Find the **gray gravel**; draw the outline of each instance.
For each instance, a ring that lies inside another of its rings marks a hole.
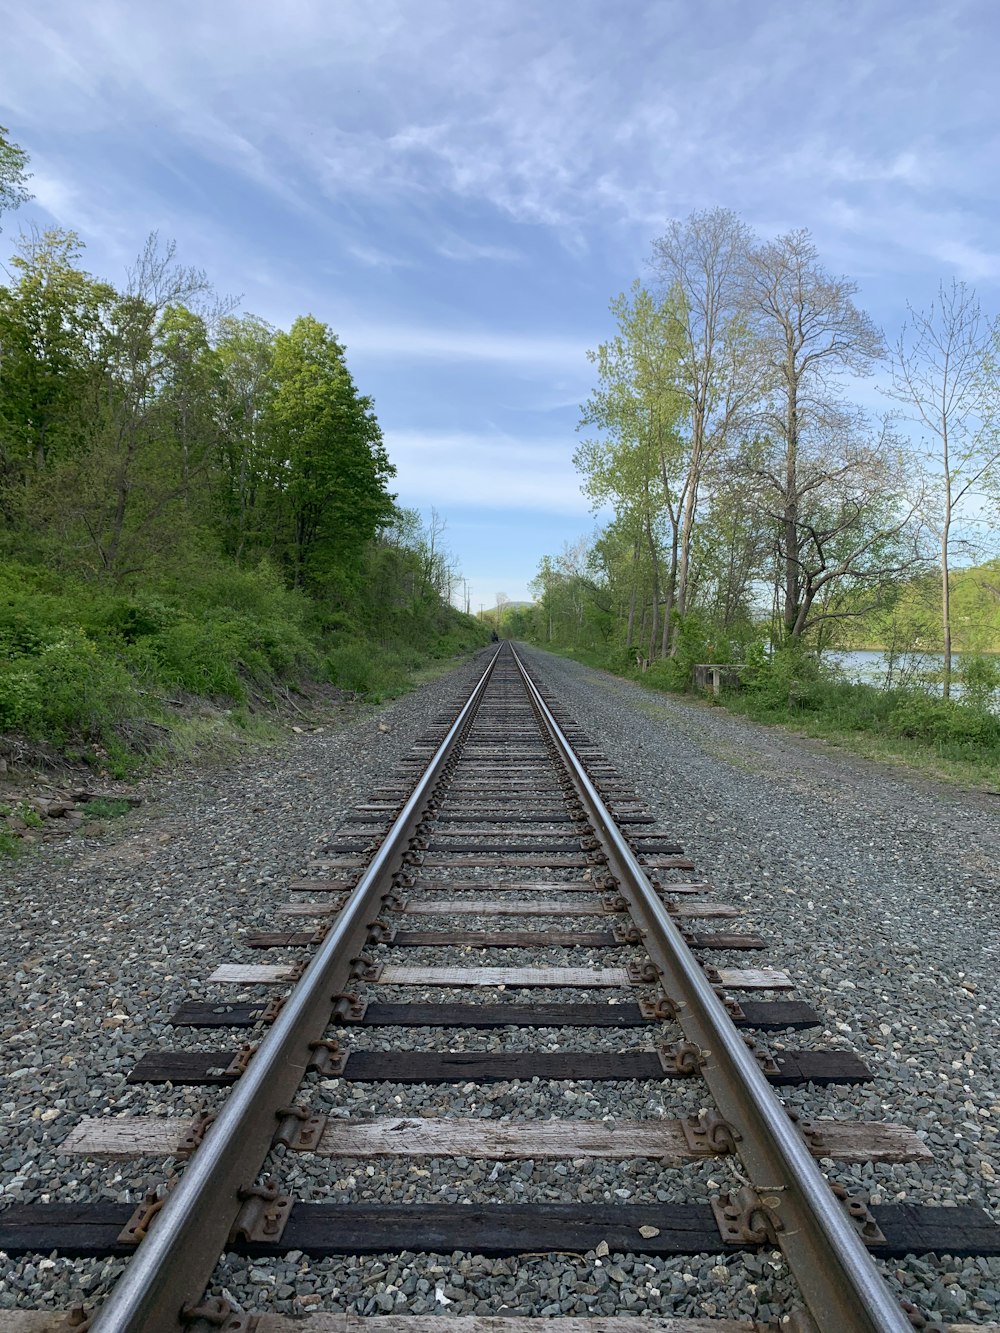
[[[829,1021],[820,1032],[769,1035],[770,1046],[855,1049],[873,1066],[878,1082],[865,1088],[791,1090],[785,1099],[817,1116],[898,1120],[921,1130],[939,1158],[934,1166],[833,1167],[829,1174],[880,1199],[998,1204],[994,1023],[996,942],[984,936],[1000,846],[1000,802],[954,794],[710,709],[673,700],[547,655],[532,654],[561,704],[606,752],[726,900],[748,909],[741,923],[706,922],[704,929],[758,929],[770,943],[764,954],[712,954],[717,964],[782,966]],[[246,930],[277,928],[273,907],[356,801],[364,798],[474,672],[469,666],[380,712],[391,730],[382,734],[371,715],[221,772],[183,772],[144,784],[155,801],[108,845],[62,844],[8,870],[11,909],[0,958],[18,964],[18,1018],[7,1030],[5,1115],[16,1118],[13,1145],[0,1162],[6,1199],[130,1198],[163,1176],[164,1162],[97,1164],[50,1154],[78,1117],[104,1107],[120,1113],[183,1113],[223,1096],[210,1089],[127,1088],[123,1078],[141,1051],[157,1044],[206,1048],[233,1045],[233,1033],[170,1029],[162,1021],[182,998],[218,996],[203,980],[219,960],[292,961],[302,954],[280,949],[252,955],[236,946]],[[498,1261],[462,1254],[223,1262],[212,1286],[246,1308],[291,1313],[338,1308],[366,1314],[722,1314],[774,1318],[797,1303],[779,1255],[731,1255],[672,1260],[592,1253]],[[681,1170],[649,1162],[482,1162],[425,1158],[349,1162],[287,1154],[281,1175],[299,1196],[390,1201],[691,1201],[735,1183],[735,1166],[723,1160]],[[331,1115],[397,1114],[632,1119],[691,1114],[706,1101],[697,1082],[359,1086],[312,1076],[305,1091],[313,1105]],[[889,1280],[938,1317],[981,1322],[1000,1316],[1000,1262],[941,1258],[888,1265]],[[638,1049],[678,1034],[668,1025],[654,1029],[471,1032],[430,1029],[407,1033],[407,1044],[426,1049]],[[119,1264],[35,1258],[7,1264],[0,1304],[64,1305],[101,1294],[119,1270]],[[492,950],[489,963],[580,965],[626,962],[636,950]],[[372,999],[490,1002],[489,991],[373,987]],[[473,961],[466,952],[430,947],[379,954],[408,964]],[[529,1003],[610,998],[575,990],[506,992],[504,999]],[[350,1029],[341,1034],[356,1049],[392,1049],[398,1032]],[[462,927],[545,929],[546,918],[465,918]],[[607,919],[562,917],[550,922],[557,929],[603,929]],[[406,928],[435,929],[441,920],[413,917]],[[519,872],[481,878],[528,880],[540,872]]]

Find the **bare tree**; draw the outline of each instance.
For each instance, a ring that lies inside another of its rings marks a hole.
[[[843,373],[866,374],[884,353],[883,337],[867,315],[852,302],[858,286],[847,278],[830,276],[822,268],[808,232],[799,229],[751,251],[749,298],[767,370],[767,392],[761,425],[772,442],[771,459],[762,476],[771,500],[779,500],[779,552],[783,570],[783,622],[787,637],[798,638],[808,622],[809,606],[815,595],[809,574],[810,556],[835,535],[842,537],[850,526],[852,509],[859,521],[863,512],[856,505],[834,505],[833,527],[824,538],[808,517],[830,504],[836,493],[865,492],[864,476],[888,466],[878,449],[854,447],[850,439],[858,434],[857,414],[845,405],[839,381]]]
[[[941,569],[941,614],[944,663],[943,694],[950,695],[952,668],[952,629],[950,595],[950,558],[958,542],[969,546],[969,505],[1000,475],[1000,388],[995,374],[1000,322],[986,319],[973,289],[953,280],[950,286],[940,285],[937,301],[924,311],[908,307],[909,316],[893,352],[891,396],[905,405],[909,416],[925,433],[925,456],[938,501],[933,516],[937,530]]]

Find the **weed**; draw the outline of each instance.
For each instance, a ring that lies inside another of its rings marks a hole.
[[[84,813],[86,820],[107,819],[118,818],[127,814],[132,807],[130,802],[125,799],[109,797],[98,797],[87,802]]]
[[[23,845],[20,839],[5,829],[0,828],[0,858],[17,856],[23,849]]]

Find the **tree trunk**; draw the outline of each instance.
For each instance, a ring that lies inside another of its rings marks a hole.
[[[952,661],[952,642],[950,616],[950,601],[948,536],[949,526],[946,522],[943,533],[941,547],[942,571],[942,617],[943,639],[943,681],[942,688],[943,698],[948,699],[951,693]]]
[[[653,584],[652,585],[652,600],[651,621],[648,657],[651,663],[655,659],[658,623],[660,577],[659,576],[659,558],[647,507],[646,522],[646,527],[651,559]]]
[[[678,531],[676,522],[672,522],[670,559],[667,582],[664,597],[664,616],[662,628],[661,649],[661,658],[666,659],[668,655],[669,642],[672,626],[672,616],[677,579],[678,557]]]
[[[795,375],[793,355],[790,351],[786,373],[788,380],[787,390],[785,484],[785,501],[782,521],[785,563],[784,622],[786,639],[796,637],[800,595],[800,572],[798,562],[797,423],[797,383]]]
[[[632,552],[629,603],[626,642],[625,648],[627,654],[630,650],[633,642],[636,609],[639,548],[639,542],[635,541]]]
[[[701,458],[701,427],[696,417],[692,450],[681,523],[680,543],[676,600],[678,615],[684,617],[686,610],[690,557],[690,552],[697,501],[697,488]],[[676,641],[672,647],[672,653],[676,651]]]

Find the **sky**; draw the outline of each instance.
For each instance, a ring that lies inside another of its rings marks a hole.
[[[441,515],[474,612],[501,593],[522,601],[540,560],[595,529],[572,464],[581,405],[594,385],[586,353],[612,333],[608,301],[648,271],[651,244],[672,218],[719,205],[737,210],[763,238],[808,227],[827,268],[857,280],[860,302],[893,339],[910,303],[926,307],[942,279],[971,282],[990,311],[1000,298],[1000,99],[996,72],[1000,11],[992,0],[757,0],[489,0],[172,0],[0,1],[0,123],[31,156],[33,203],[6,217],[1,256],[21,225],[76,229],[91,273],[119,282],[151,230],[176,241],[182,262],[205,269],[219,290],[278,326],[311,312],[340,337],[359,390],[372,396],[396,472],[398,503]]]

